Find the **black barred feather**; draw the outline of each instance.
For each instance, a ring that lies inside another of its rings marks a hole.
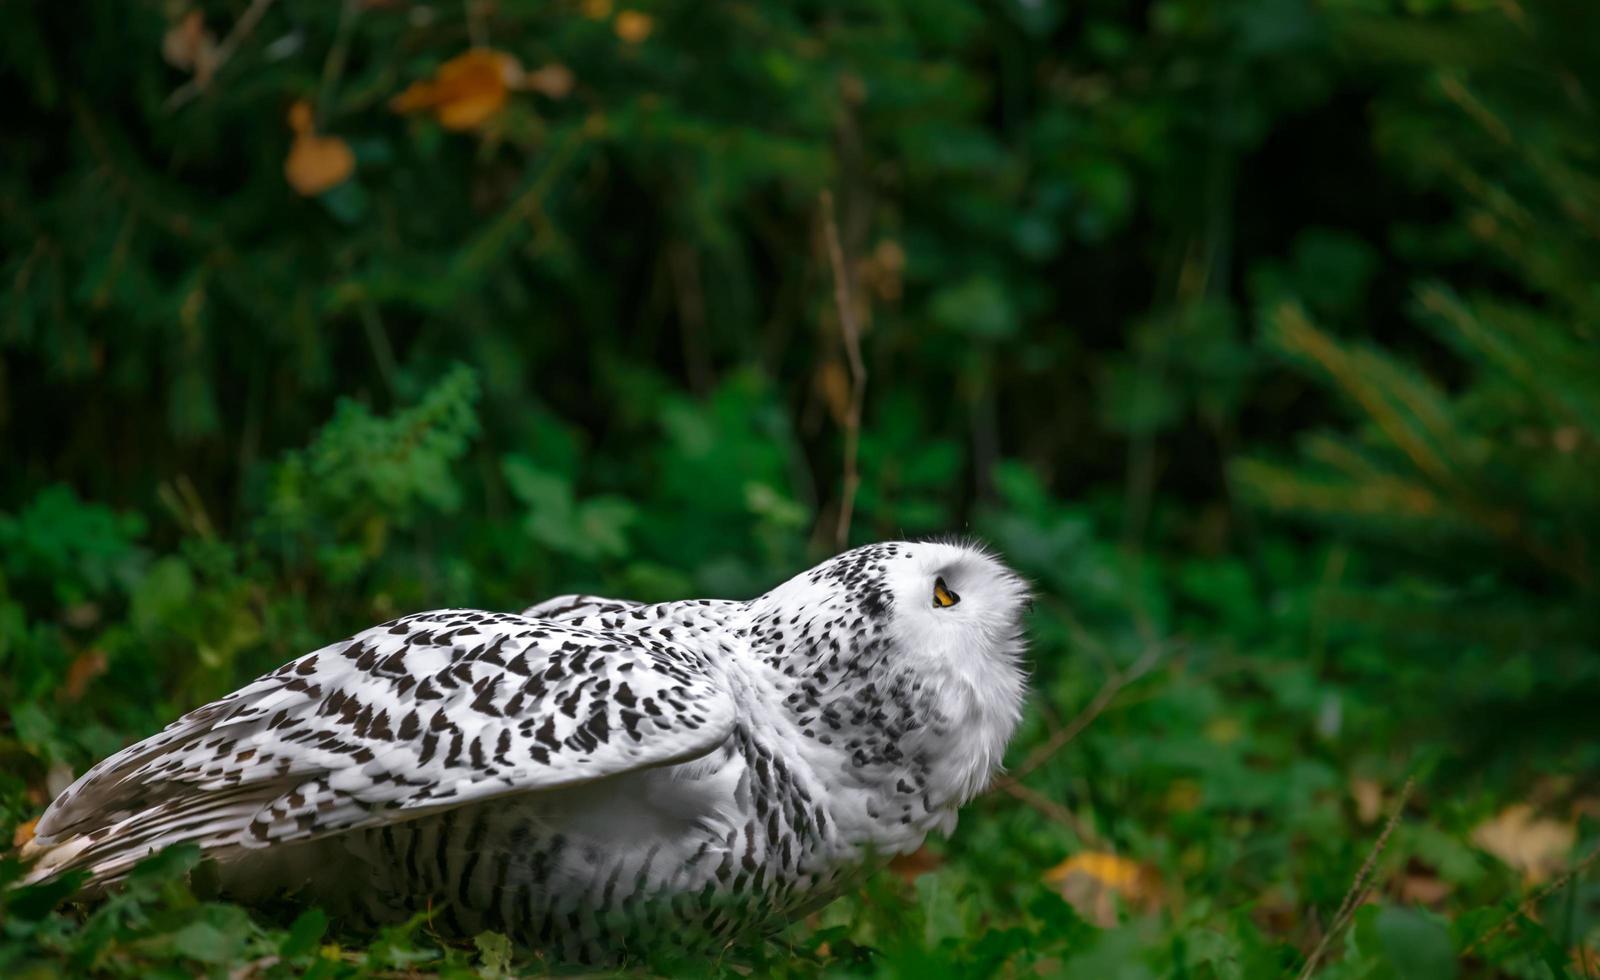
[[[45,811],[23,856],[36,859],[28,880],[86,867],[94,889],[114,884],[141,858],[176,843],[196,843],[217,865],[224,895],[246,901],[305,898],[342,915],[353,925],[400,921],[419,908],[431,908],[434,929],[463,936],[493,928],[561,959],[608,960],[661,947],[706,948],[745,931],[774,929],[830,900],[877,860],[916,849],[929,832],[950,830],[958,808],[990,779],[1015,725],[1023,691],[1020,620],[1027,589],[993,557],[969,544],[889,543],[849,551],[748,602],[702,600],[648,604],[583,595],[560,596],[514,614],[448,609],[396,619],[299,658],[92,767]]]

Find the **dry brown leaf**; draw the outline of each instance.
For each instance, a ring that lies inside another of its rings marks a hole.
[[[1362,824],[1370,824],[1376,821],[1382,813],[1383,793],[1381,785],[1372,779],[1353,778],[1350,783],[1350,793],[1355,806],[1358,819]]]
[[[582,0],[580,11],[585,17],[595,20],[600,20],[609,17],[613,9],[613,0]]]
[[[204,26],[204,18],[201,10],[193,9],[172,24],[162,37],[162,53],[164,60],[172,67],[193,73],[196,83],[203,88],[208,83],[218,63],[218,49],[216,36]]]
[[[944,858],[924,845],[913,852],[895,856],[889,863],[889,869],[909,883],[923,875],[937,870],[944,865]]]
[[[30,842],[35,837],[35,828],[39,818],[35,818],[18,825],[14,831],[12,843],[14,847],[19,848]]]
[[[73,661],[69,667],[62,690],[63,697],[71,701],[76,701],[82,698],[90,683],[107,670],[107,659],[104,652],[95,647],[81,652]]]
[[[1431,874],[1407,874],[1400,879],[1398,887],[1398,897],[1406,904],[1419,904],[1429,907],[1438,906],[1454,890],[1452,885]]]
[[[864,286],[880,299],[890,303],[901,298],[903,287],[903,275],[906,259],[903,247],[896,241],[886,239],[879,241],[870,254],[858,262],[857,269],[858,277]]]
[[[315,131],[311,106],[302,99],[291,106],[288,119],[295,135],[284,165],[285,180],[302,196],[313,196],[325,192],[346,180],[354,170],[354,156],[347,143],[337,136],[322,136]]]
[[[404,113],[431,111],[442,126],[456,131],[477,128],[504,108],[511,90],[524,84],[524,73],[519,61],[509,54],[488,48],[473,48],[442,64],[431,79],[416,81],[388,103],[393,111]]]
[[[614,31],[619,38],[628,44],[638,44],[645,40],[653,31],[653,19],[650,15],[634,10],[623,10],[618,13],[613,24]]]
[[[522,87],[534,91],[553,99],[562,99],[571,93],[575,85],[575,75],[568,67],[560,63],[551,63],[527,74]]]
[[[1274,885],[1257,894],[1248,905],[1250,918],[1259,928],[1274,934],[1286,934],[1303,924],[1303,910],[1297,898],[1280,885]]]
[[[846,367],[837,359],[829,359],[819,364],[814,379],[814,383],[835,424],[843,426],[849,416],[852,400],[852,386]]]
[[[1117,898],[1144,911],[1152,908],[1160,901],[1160,880],[1154,869],[1132,860],[1105,852],[1082,852],[1045,872],[1042,880],[1051,885],[1087,920],[1102,927],[1115,926],[1117,919]]]
[[[66,624],[74,629],[83,630],[90,628],[98,622],[102,613],[97,604],[90,602],[80,602],[66,609],[63,614],[63,620]]]
[[[1475,845],[1522,873],[1529,883],[1541,882],[1564,867],[1577,838],[1575,825],[1536,815],[1530,805],[1520,803],[1510,806],[1472,830],[1471,839]]]

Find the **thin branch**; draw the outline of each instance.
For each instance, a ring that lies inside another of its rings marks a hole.
[[[1310,977],[1335,936],[1341,932],[1371,891],[1368,885],[1373,868],[1381,855],[1408,802],[1414,787],[1414,779],[1409,778],[1400,793],[1390,817],[1357,873],[1345,895],[1329,929],[1325,932],[1308,958],[1298,976],[1297,980],[1306,980]]]
[[[476,0],[463,0],[463,9],[470,45],[474,48],[483,48],[488,46],[488,32],[484,23],[483,12]]]
[[[1462,956],[1471,954],[1488,941],[1506,930],[1520,917],[1527,917],[1537,905],[1550,895],[1559,890],[1600,859],[1600,846],[1597,846],[1562,874],[1536,889],[1508,915],[1493,927],[1478,936],[1463,951]]]
[[[1057,752],[1075,738],[1105,710],[1123,689],[1149,672],[1165,652],[1160,645],[1151,645],[1129,669],[1112,673],[1089,703],[1069,723],[1032,751],[1018,768],[990,786],[990,790],[1007,791],[1045,763]]]
[[[235,22],[227,35],[216,48],[214,61],[204,83],[198,75],[174,90],[165,102],[164,109],[169,112],[175,111],[198,96],[228,61],[240,45],[251,35],[274,0],[252,0],[251,4]]]
[[[860,430],[867,375],[861,352],[859,327],[851,294],[848,271],[835,217],[833,195],[825,188],[820,195],[820,208],[826,245],[832,270],[837,317],[848,360],[852,384],[845,431],[843,491],[835,529],[836,546],[842,548],[847,545],[856,494],[860,483],[858,464]]]
[[[325,57],[315,101],[315,117],[320,121],[326,119],[329,113],[329,102],[343,75],[346,63],[354,25],[359,9],[358,0],[344,0],[337,24],[335,38]]]
[[[680,340],[690,387],[696,396],[703,396],[715,385],[706,339],[707,327],[706,303],[702,282],[702,273],[698,254],[691,244],[675,239],[666,248],[667,269],[672,284],[678,312]]]
[[[1012,782],[997,785],[993,788],[1004,792],[1034,809],[1046,817],[1071,829],[1084,845],[1090,847],[1098,847],[1098,835],[1087,828],[1078,816],[1065,806],[1022,784]]]

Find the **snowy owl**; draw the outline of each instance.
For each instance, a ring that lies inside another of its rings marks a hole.
[[[1020,663],[1026,584],[982,549],[960,544],[889,542],[844,552],[750,601],[695,600],[653,604],[566,595],[513,614],[453,609],[408,615],[303,656],[93,766],[46,809],[24,856],[37,858],[31,880],[80,867],[102,888],[160,847],[191,841],[215,862],[224,895],[245,901],[314,901],[357,924],[389,922],[429,906],[434,927],[465,936],[491,928],[560,959],[611,960],[654,949],[702,946],[778,927],[836,897],[876,861],[916,849],[930,832],[953,830],[957,810],[992,778],[1018,719],[1026,682]]]

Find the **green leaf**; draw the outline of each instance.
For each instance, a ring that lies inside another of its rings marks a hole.
[[[1378,912],[1374,927],[1386,958],[1394,967],[1398,976],[1410,980],[1452,980],[1458,975],[1459,969],[1456,953],[1447,929],[1431,917],[1412,909],[1389,906]]]
[[[474,944],[479,953],[481,965],[478,970],[479,976],[491,979],[512,976],[512,948],[510,940],[502,933],[491,931],[478,933],[474,938]]]
[[[279,946],[279,954],[286,958],[294,958],[309,955],[315,951],[329,924],[327,915],[319,908],[313,907],[301,913],[295,920]]]
[[[43,918],[68,897],[75,893],[88,877],[87,872],[79,870],[60,875],[39,883],[7,889],[4,893],[0,893],[0,907],[4,908],[6,915],[22,921],[37,921]]]
[[[232,959],[242,944],[243,937],[229,934],[209,922],[195,922],[181,928],[170,936],[171,949],[180,956],[206,963],[224,963]]]
[[[1018,316],[1003,286],[991,277],[980,275],[971,277],[957,284],[941,288],[932,297],[930,307],[934,320],[952,331],[984,339],[1000,339],[1013,335],[1019,328]]]
[[[197,588],[189,565],[182,559],[174,556],[166,556],[154,562],[135,588],[131,600],[130,618],[141,631],[148,632],[159,628],[187,609]]]
[[[1178,388],[1159,373],[1142,365],[1126,362],[1112,362],[1104,373],[1099,391],[1100,417],[1108,429],[1131,436],[1159,433],[1172,427],[1182,417],[1184,401]]]

